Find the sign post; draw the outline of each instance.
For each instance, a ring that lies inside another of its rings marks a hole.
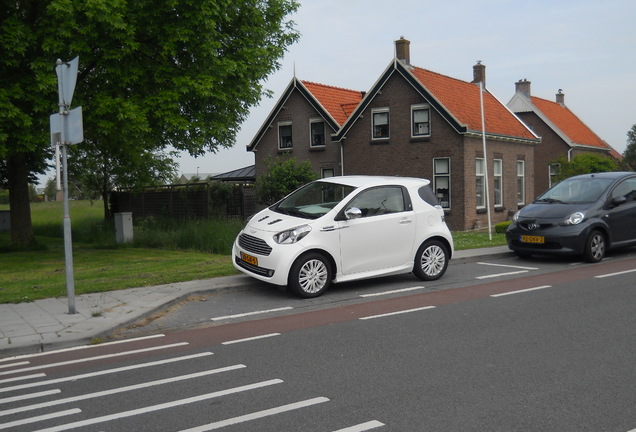
[[[67,155],[67,146],[83,142],[82,112],[80,107],[70,110],[70,106],[76,83],[78,68],[78,56],[74,59],[65,63],[58,59],[56,63],[56,72],[58,77],[59,113],[50,115],[51,144],[62,150],[62,163],[64,214],[63,222],[66,280],[69,314],[76,314],[71,229],[71,223],[69,206]],[[59,186],[59,161],[58,163],[58,188]]]

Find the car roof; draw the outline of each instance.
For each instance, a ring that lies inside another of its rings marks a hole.
[[[575,179],[596,178],[600,178],[617,179],[636,175],[636,172],[621,172],[616,171],[612,172],[603,172],[586,174],[570,177],[570,179]]]
[[[323,182],[344,184],[349,186],[360,187],[369,187],[385,185],[400,185],[408,187],[420,187],[430,184],[429,180],[421,178],[392,176],[375,176],[353,175],[348,176],[337,176],[320,179],[319,181]]]

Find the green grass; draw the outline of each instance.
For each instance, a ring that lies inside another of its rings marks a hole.
[[[101,201],[92,205],[86,201],[70,201],[70,213],[72,228],[75,295],[209,278],[238,274],[231,264],[230,254],[232,242],[242,226],[241,221],[209,220],[177,221],[151,218],[134,222],[134,243],[125,245],[116,245],[114,224],[104,222]],[[0,303],[14,303],[52,297],[66,296],[66,280],[62,222],[63,214],[62,203],[58,202],[32,203],[32,222],[37,241],[43,246],[42,250],[28,251],[0,252]],[[454,232],[455,248],[458,250],[506,245],[505,236],[494,232],[490,241],[487,232]],[[6,250],[9,243],[9,233],[0,233],[0,251]],[[0,204],[0,210],[9,208]]]

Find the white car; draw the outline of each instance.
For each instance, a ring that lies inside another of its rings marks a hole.
[[[436,280],[444,274],[454,250],[453,238],[444,220],[444,213],[431,189],[429,180],[414,178],[366,176],[344,176],[321,179],[303,186],[277,203],[253,216],[239,234],[233,246],[234,265],[239,271],[260,280],[288,287],[301,297],[315,297],[320,295],[333,283],[411,272],[423,280]]]

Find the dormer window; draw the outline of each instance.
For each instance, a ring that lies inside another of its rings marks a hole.
[[[372,112],[372,139],[387,139],[390,137],[389,130],[389,108],[373,109]]]
[[[412,105],[411,108],[412,137],[430,136],[431,132],[430,121],[430,109],[428,105],[420,104],[422,105]]]
[[[292,122],[279,122],[278,126],[279,136],[279,149],[290,149],[293,147],[292,138]]]
[[[311,119],[310,122],[310,147],[323,147],[326,145],[325,136],[325,123],[320,119]]]

